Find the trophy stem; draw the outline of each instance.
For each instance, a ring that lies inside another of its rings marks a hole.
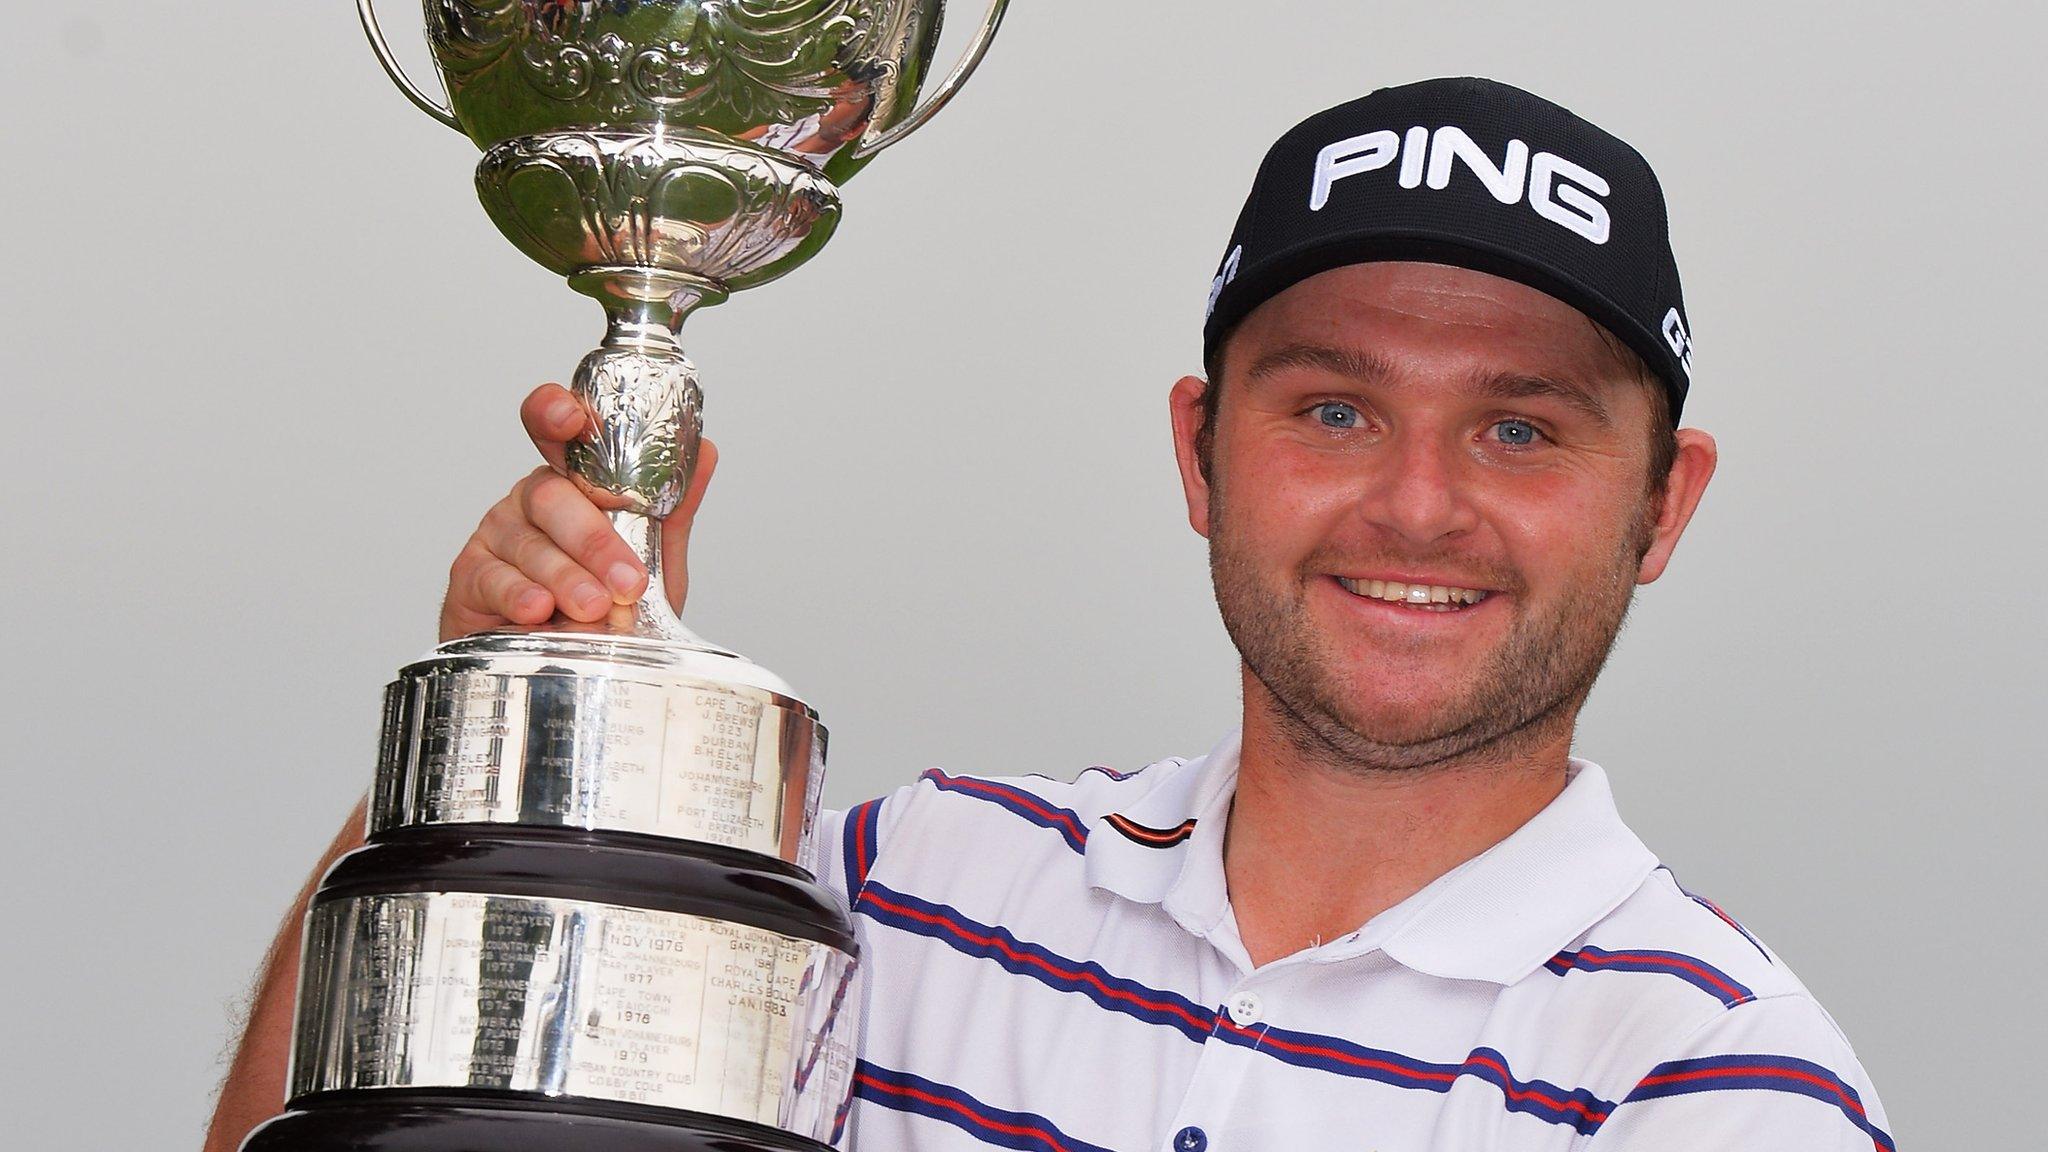
[[[600,627],[604,632],[672,642],[693,648],[719,652],[686,629],[667,601],[661,561],[661,520],[677,510],[695,472],[701,440],[701,394],[695,370],[673,333],[692,308],[724,298],[723,288],[701,278],[643,268],[597,268],[571,278],[572,287],[602,302],[609,322],[604,343],[582,359],[570,389],[588,413],[584,432],[565,447],[567,475],[609,516],[615,530],[632,547],[651,575],[638,604],[618,607]]]
[[[613,528],[632,548],[649,573],[648,582],[638,601],[630,606],[615,606],[604,625],[605,631],[661,640],[708,652],[735,655],[722,647],[706,641],[683,623],[667,597],[662,551],[663,525],[659,520],[632,511],[614,511],[608,514]]]

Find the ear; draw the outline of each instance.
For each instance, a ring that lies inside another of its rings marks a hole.
[[[1690,428],[1677,430],[1678,449],[1667,477],[1650,545],[1639,565],[1637,584],[1648,584],[1662,575],[1716,468],[1718,455],[1716,443],[1707,432]]]
[[[1174,448],[1181,477],[1190,526],[1205,539],[1209,534],[1209,483],[1200,466],[1197,444],[1203,421],[1202,395],[1207,385],[1201,377],[1191,375],[1180,378],[1172,388],[1169,396]]]

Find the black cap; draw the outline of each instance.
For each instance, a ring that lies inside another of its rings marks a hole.
[[[1527,284],[1576,307],[1634,349],[1666,384],[1675,422],[1689,386],[1691,343],[1660,183],[1646,161],[1629,145],[1556,104],[1506,84],[1479,78],[1434,79],[1381,90],[1309,117],[1279,138],[1262,162],[1214,280],[1203,334],[1205,357],[1213,355],[1225,335],[1258,305],[1303,279],[1342,265],[1381,260],[1410,260],[1461,266]]]

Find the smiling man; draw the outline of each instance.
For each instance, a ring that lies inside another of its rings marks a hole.
[[[1676,424],[1690,381],[1691,347],[1657,179],[1634,149],[1550,102],[1492,81],[1458,79],[1386,89],[1312,117],[1283,136],[1262,164],[1211,291],[1205,373],[1174,385],[1169,406],[1190,524],[1209,541],[1218,606],[1244,664],[1242,725],[1205,756],[1073,778],[984,779],[935,771],[892,795],[824,819],[818,870],[855,908],[866,970],[866,1024],[848,1138],[865,1149],[1278,1150],[1700,1152],[1893,1148],[1878,1101],[1844,1037],[1783,963],[1711,903],[1687,893],[1619,819],[1602,769],[1570,756],[1574,724],[1639,585],[1663,573],[1716,465],[1712,438]],[[629,554],[572,484],[543,469],[494,508],[455,565],[443,636],[564,613],[587,620],[640,591]],[[287,934],[272,966],[221,1115],[267,1116],[280,1102],[293,947]],[[531,396],[524,418],[551,459],[583,419],[559,387]],[[708,462],[670,537],[676,576]]]

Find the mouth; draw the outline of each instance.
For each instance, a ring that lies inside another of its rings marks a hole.
[[[1440,613],[1453,613],[1469,610],[1493,595],[1490,590],[1476,589],[1445,585],[1337,577],[1337,582],[1353,595],[1361,598],[1380,601],[1418,611]]]

